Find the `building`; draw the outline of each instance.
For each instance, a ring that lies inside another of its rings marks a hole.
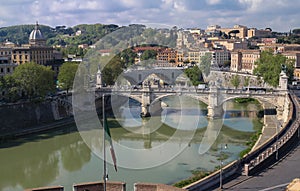
[[[277,38],[261,38],[261,42],[266,45],[269,44],[276,44],[277,42]]]
[[[231,71],[240,72],[253,73],[253,70],[255,67],[254,63],[260,58],[260,50],[239,50],[231,52],[231,68],[230,66]]]
[[[12,73],[17,65],[12,63],[11,57],[12,53],[12,49],[8,47],[0,47],[0,76],[3,76],[8,74],[12,74]]]
[[[280,54],[284,55],[287,59],[291,59],[295,60],[295,64],[294,67],[296,68],[300,68],[300,51],[287,51]]]
[[[224,46],[227,50],[231,51],[241,49],[248,49],[248,42],[243,40],[224,39],[220,39],[212,41],[212,44],[215,46],[220,46],[220,45]]]
[[[234,27],[232,28],[220,28],[219,30],[222,32],[226,33],[228,36],[231,31],[237,31],[235,30],[239,31],[236,35],[235,37],[238,38],[243,39],[247,37],[248,33],[248,28],[246,26],[238,25],[234,25]]]
[[[212,66],[219,67],[225,66],[224,65],[226,61],[227,63],[230,59],[230,52],[226,50],[213,50],[212,52],[211,50],[212,56]]]
[[[157,53],[157,61],[160,62],[167,63],[165,62],[169,63],[172,63],[173,66],[177,66],[178,60],[178,58],[177,51],[171,48],[166,48],[162,50]]]
[[[45,65],[49,62],[51,62],[55,59],[53,55],[53,48],[46,45],[46,40],[40,31],[38,23],[36,23],[36,25],[34,29],[30,34],[29,39],[29,44],[27,44],[17,47],[12,47],[12,59],[11,57],[12,62],[19,65],[28,62],[33,62],[37,64]]]
[[[267,45],[263,45],[258,48],[263,51],[268,50],[272,50],[272,51],[280,53],[288,51],[300,51],[300,45],[298,44],[265,44]]]
[[[225,62],[229,61],[230,59],[230,52],[226,50],[217,50],[201,49],[203,50],[193,51],[189,51],[188,54],[188,58],[189,62],[200,63],[201,63],[201,58],[206,55],[209,54],[211,55],[211,65],[216,67],[223,66],[224,66]]]
[[[252,29],[248,29],[247,33],[247,37],[249,38],[256,37],[260,38],[265,37],[271,36],[272,34],[272,30],[268,29],[262,29],[250,28]]]

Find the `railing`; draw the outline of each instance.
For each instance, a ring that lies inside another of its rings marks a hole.
[[[259,154],[249,161],[250,156],[245,158],[246,165],[245,163],[244,168],[245,175],[250,175],[258,171],[262,167],[275,162],[280,158],[288,151],[286,147],[291,146],[295,138],[296,142],[300,137],[300,132],[299,125],[300,127],[299,112],[299,103],[298,99],[295,98],[295,95],[290,95],[290,97],[293,101],[292,102],[293,105],[292,110],[292,116],[288,116],[290,117],[290,121],[287,125],[287,127],[283,129],[268,142],[264,145],[262,146],[263,150]],[[292,123],[291,124],[292,119],[293,119],[297,120]],[[248,157],[248,161],[246,160]]]
[[[239,160],[234,161],[223,168],[223,178],[224,180],[232,178],[234,174],[235,175],[240,174],[244,170],[245,175],[250,175],[259,171],[273,164],[287,153],[291,149],[295,142],[298,142],[300,138],[300,128],[299,109],[300,105],[298,100],[294,95],[290,95],[290,100],[292,100],[292,106],[290,112],[289,121],[283,129],[276,135],[275,135],[265,143],[255,150],[247,155],[243,158]],[[192,191],[195,190],[211,190],[211,188],[217,187],[219,183],[220,171],[216,171],[211,175],[200,180],[183,188]]]

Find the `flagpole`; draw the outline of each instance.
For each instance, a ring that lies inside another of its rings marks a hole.
[[[106,172],[106,147],[105,142],[106,140],[105,136],[106,138],[105,123],[105,106],[104,108],[105,104],[104,105],[105,98],[105,94],[103,94],[102,97],[102,115],[103,119],[102,123],[103,127],[103,174],[104,188],[103,186],[104,190],[105,191],[106,191],[106,175],[107,177]]]

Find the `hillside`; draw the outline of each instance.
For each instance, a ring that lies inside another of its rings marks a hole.
[[[117,29],[119,27],[116,25],[111,25],[93,24],[89,25],[87,24],[78,25],[73,27],[57,26],[55,28],[49,27],[51,26],[40,25],[40,29],[47,40],[47,44],[51,46],[54,45],[70,45],[87,44],[91,45],[97,41],[105,35]],[[32,30],[34,29],[35,25],[18,25],[14,26],[4,27],[0,28],[0,42],[4,42],[4,41],[8,40],[17,44],[24,44],[28,43],[28,38]],[[75,36],[76,31],[81,30],[81,35]]]

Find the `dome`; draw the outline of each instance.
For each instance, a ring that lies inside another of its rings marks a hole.
[[[35,28],[30,34],[29,38],[30,42],[32,40],[43,40],[44,38],[44,37],[39,29],[39,26],[37,21]]]

